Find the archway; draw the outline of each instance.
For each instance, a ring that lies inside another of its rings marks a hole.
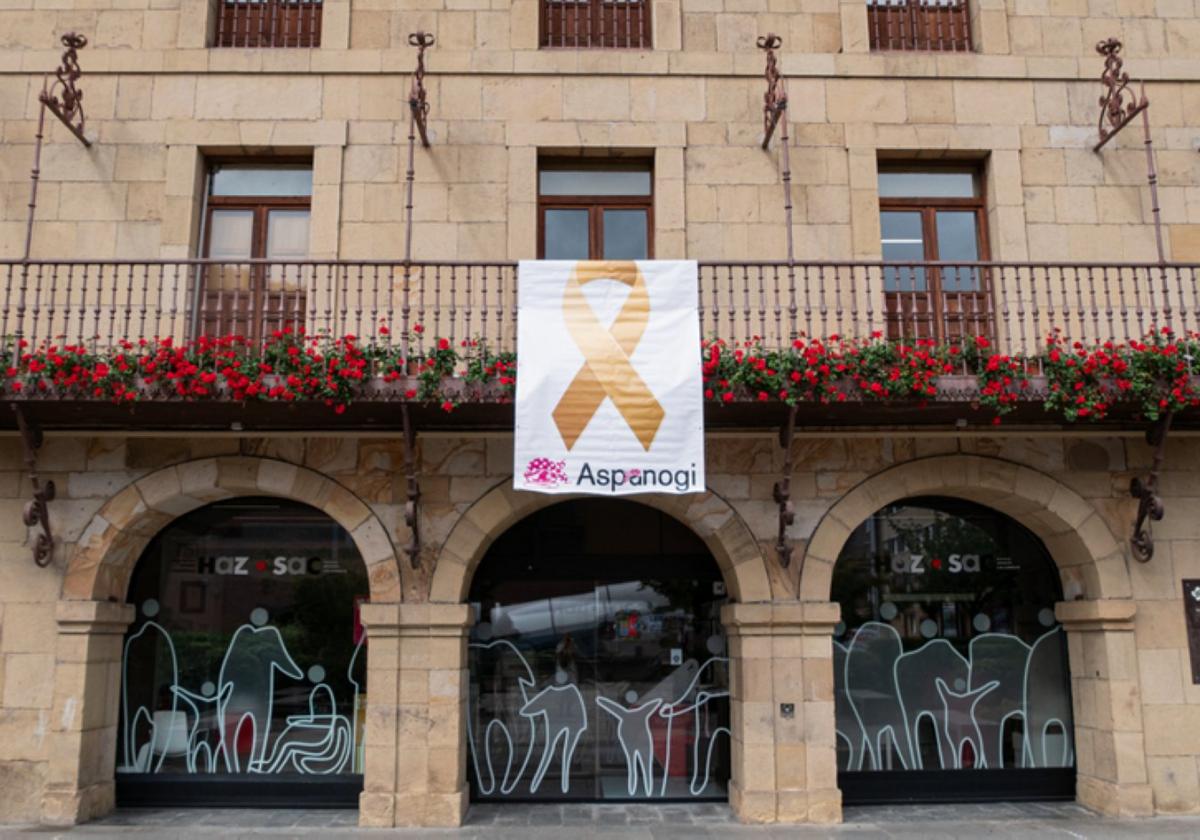
[[[139,613],[123,642],[120,675],[121,707],[116,765],[117,802],[169,806],[243,805],[282,806],[355,805],[362,788],[366,695],[366,634],[357,614],[368,593],[366,568],[346,529],[310,505],[267,497],[240,497],[204,506],[172,522],[151,541],[134,568],[128,597]]]
[[[1052,559],[1035,536],[1012,519],[982,505],[946,497],[912,497],[884,506],[856,528],[840,553],[833,575],[833,598],[840,606],[841,620],[833,630],[834,690],[839,782],[846,804],[1073,798],[1075,790],[1073,714],[1065,633],[1053,610],[1062,597]]]
[[[653,508],[623,500],[583,499],[548,506],[518,522],[492,543],[475,573],[467,600],[477,617],[469,639],[468,777],[475,800],[726,801],[730,774],[730,664],[719,611],[727,599],[722,572],[703,542],[680,522]]]
[[[60,661],[70,666],[55,668],[55,703],[74,712],[53,722],[50,777],[42,797],[42,820],[54,824],[74,824],[111,812],[115,802],[113,736],[119,727],[118,696],[124,635],[136,612],[125,601],[134,565],[154,536],[172,521],[212,502],[243,496],[263,496],[300,501],[315,507],[345,530],[366,567],[371,602],[399,602],[402,597],[401,567],[386,528],[366,504],[333,480],[307,468],[274,459],[232,456],[200,459],[166,467],[142,477],[111,498],[91,520],[70,552],[57,610]]]
[[[1137,675],[1137,655],[1133,632],[1135,611],[1125,553],[1100,512],[1070,487],[1035,469],[996,458],[957,454],[909,461],[867,478],[833,505],[820,521],[806,547],[798,589],[803,602],[829,603],[834,565],[852,532],[876,511],[905,497],[942,496],[975,502],[1005,514],[1030,530],[1044,545],[1057,568],[1064,600],[1055,605],[1055,617],[1067,631],[1070,651],[1089,651],[1087,672],[1075,656],[1070,659],[1075,743],[1092,744],[1077,755],[1076,800],[1108,814],[1129,816],[1153,813],[1152,793],[1146,781],[1145,753],[1123,747],[1143,739],[1140,715],[1121,720],[1099,719],[1080,705],[1084,696],[1108,709],[1128,705],[1128,681]],[[837,772],[832,740],[824,773],[831,777]],[[831,719],[829,733],[836,731]]]
[[[638,497],[638,503],[658,510],[683,523],[702,541],[722,571],[730,599],[741,604],[772,601],[773,586],[766,559],[753,534],[734,508],[721,496],[711,491],[687,496],[650,495]],[[473,503],[456,522],[440,549],[430,585],[430,600],[435,603],[463,603],[475,571],[493,541],[519,520],[543,508],[572,497],[558,497],[512,490],[511,479],[505,479]]]

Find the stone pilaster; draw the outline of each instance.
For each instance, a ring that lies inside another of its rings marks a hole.
[[[729,639],[731,662],[732,778],[730,784],[730,804],[740,819],[747,822],[838,822],[841,817],[841,797],[836,782],[836,753],[834,727],[831,630],[839,617],[838,605],[826,602],[808,603],[780,603],[730,604],[722,609],[722,620]]]
[[[114,772],[119,721],[119,694],[123,635],[135,616],[133,606],[105,601],[58,601],[56,608],[57,631],[50,757],[47,780],[41,803],[41,819],[46,824],[69,825],[84,822],[111,812],[114,806]]]
[[[1077,773],[1077,799],[1081,804],[1112,816],[1145,816],[1154,813],[1153,795],[1147,772],[1143,730],[1142,707],[1134,629],[1135,602],[1125,600],[1064,601],[1056,605],[1056,616],[1065,628],[1068,638],[1073,702]]]
[[[462,822],[469,801],[465,777],[467,692],[466,637],[471,621],[470,607],[464,604],[391,604],[365,604],[361,614],[368,633],[368,667],[364,791],[360,799],[360,825],[375,827],[410,826],[459,826]]]

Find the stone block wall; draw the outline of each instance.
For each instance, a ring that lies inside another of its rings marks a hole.
[[[661,32],[654,50],[538,50],[535,0],[478,8],[437,2],[406,10],[368,0],[326,2],[329,40],[318,49],[205,49],[193,40],[207,13],[207,0],[179,0],[178,9],[0,10],[0,137],[0,257],[21,254],[41,75],[57,66],[56,34],[75,27],[93,38],[81,56],[92,150],[84,150],[51,118],[33,250],[40,257],[135,258],[182,257],[196,254],[205,156],[311,152],[315,169],[311,255],[320,258],[399,259],[403,239],[407,77],[415,61],[406,33],[424,27],[440,38],[428,58],[433,148],[417,153],[416,253],[421,259],[518,260],[536,251],[536,169],[538,154],[641,154],[655,163],[656,256],[730,260],[781,258],[785,247],[778,153],[761,151],[762,56],[752,41],[769,30],[783,34],[782,66],[790,81],[797,248],[801,260],[878,258],[879,240],[875,168],[877,158],[957,157],[984,167],[992,257],[1003,260],[1145,260],[1155,256],[1140,129],[1136,124],[1098,155],[1094,153],[1101,63],[1093,44],[1106,35],[1125,35],[1127,70],[1148,83],[1168,252],[1175,260],[1200,260],[1200,158],[1195,154],[1200,97],[1197,22],[1179,3],[980,3],[979,18],[1000,15],[1006,35],[971,55],[868,53],[838,20],[865,23],[865,6],[856,0],[756,4],[665,0],[654,4]]]
[[[1162,483],[1167,516],[1154,526],[1156,556],[1144,566],[1129,558],[1126,542],[1136,505],[1127,495],[1128,480],[1150,468],[1152,453],[1138,435],[979,433],[958,434],[800,435],[793,445],[796,558],[785,570],[773,554],[776,511],[770,492],[784,457],[770,435],[713,434],[708,442],[709,495],[696,498],[646,498],[695,529],[713,549],[739,602],[724,618],[738,663],[732,669],[738,715],[734,800],[746,820],[836,819],[840,811],[835,776],[828,600],[831,563],[850,529],[886,500],[916,494],[959,494],[1009,513],[1042,536],[1061,569],[1066,597],[1059,614],[1070,637],[1082,800],[1124,814],[1200,812],[1200,747],[1186,734],[1200,727],[1200,691],[1191,681],[1179,580],[1200,574],[1200,443],[1181,432],[1170,441]],[[4,818],[80,819],[110,806],[116,641],[129,617],[105,612],[122,598],[132,563],[155,529],[205,500],[251,494],[291,495],[317,504],[350,528],[370,567],[374,606],[365,619],[382,644],[368,666],[384,685],[373,691],[363,821],[383,826],[407,820],[452,824],[465,806],[461,734],[463,616],[453,613],[487,544],[519,517],[553,499],[510,490],[511,436],[428,434],[418,442],[424,546],[416,571],[398,549],[410,537],[403,523],[403,442],[390,437],[95,437],[50,435],[39,455],[39,473],[61,489],[49,510],[59,539],[50,568],[35,568],[19,510],[31,490],[15,436],[0,440],[0,601],[0,800]],[[783,720],[771,713],[781,701],[795,703],[795,719]],[[437,699],[446,720],[423,710]]]

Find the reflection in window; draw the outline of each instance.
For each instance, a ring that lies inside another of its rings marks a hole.
[[[1073,722],[1065,635],[1055,618],[1054,603],[1061,598],[1054,564],[1038,540],[1009,518],[979,506],[950,499],[916,499],[887,506],[854,530],[834,569],[833,594],[843,613],[834,638],[835,700],[839,770],[874,771],[1061,768],[1074,766]]]
[[[236,774],[250,783],[257,777],[302,774],[343,777],[361,773],[366,681],[364,635],[357,612],[368,591],[364,565],[347,532],[321,512],[302,504],[270,499],[244,499],[203,508],[177,520],[150,543],[134,571],[129,598],[139,611],[123,645],[118,773],[208,777]]]

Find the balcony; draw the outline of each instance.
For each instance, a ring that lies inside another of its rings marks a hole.
[[[51,346],[79,345],[81,354],[105,353],[127,341],[135,348],[169,339],[175,346],[202,336],[238,336],[239,353],[260,353],[283,333],[338,338],[348,335],[373,348],[363,382],[343,414],[240,397],[217,384],[204,400],[185,397],[159,387],[142,387],[128,405],[50,387],[6,393],[6,400],[30,404],[48,426],[87,428],[128,426],[226,428],[233,422],[264,428],[339,427],[346,423],[387,428],[396,402],[412,401],[422,361],[431,358],[440,339],[469,356],[485,346],[491,355],[515,352],[517,265],[511,262],[234,262],[185,260],[177,261],[0,261],[0,350],[10,368],[24,354]],[[978,346],[1004,358],[1030,380],[1015,405],[1014,422],[1049,423],[1035,396],[1046,391],[1045,340],[1056,329],[1068,345],[1136,342],[1167,327],[1177,336],[1200,331],[1200,265],[1063,263],[701,262],[699,310],[702,336],[722,339],[732,346],[751,341],[766,350],[791,348],[796,339],[911,344],[917,341],[941,348],[952,366],[938,376],[935,396],[875,401],[850,389],[849,405],[803,404],[802,420],[815,425],[918,425],[990,422],[990,413],[979,405]],[[443,423],[511,429],[510,390],[488,381],[471,385],[452,375],[446,387],[460,407]],[[774,395],[741,394],[727,406],[711,405],[712,425],[743,426],[776,422],[781,411]],[[1110,422],[1140,425],[1137,411],[1113,405]],[[378,359],[400,359],[405,368],[385,381]]]

